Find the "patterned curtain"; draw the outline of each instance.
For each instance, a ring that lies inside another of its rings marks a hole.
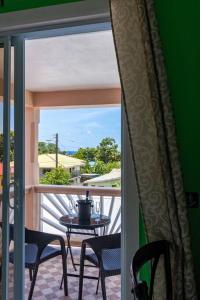
[[[177,149],[175,128],[165,70],[153,4],[153,0],[110,0],[111,17],[122,88],[123,99],[128,122],[128,127],[132,150],[132,156],[134,161],[138,192],[147,235],[149,241],[164,239],[171,241],[171,254],[173,285],[173,299],[182,300],[197,299],[190,243],[190,237],[186,203]],[[154,300],[165,300],[165,276],[161,265],[157,276]]]

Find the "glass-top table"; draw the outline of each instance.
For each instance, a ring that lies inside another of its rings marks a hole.
[[[66,227],[67,247],[67,255],[69,250],[74,269],[76,272],[76,265],[78,265],[79,264],[75,264],[72,252],[71,244],[70,240],[71,238],[71,234],[83,235],[90,236],[97,236],[99,235],[96,229],[101,228],[102,228],[101,235],[104,235],[106,230],[106,226],[108,226],[109,225],[111,220],[109,216],[103,215],[92,214],[90,220],[88,221],[83,221],[79,219],[77,214],[74,214],[70,215],[65,215],[60,218],[59,221],[60,224]],[[88,232],[84,231],[86,230],[90,232]]]

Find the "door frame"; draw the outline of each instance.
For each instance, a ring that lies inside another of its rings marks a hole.
[[[14,169],[14,207],[12,206],[14,210],[14,262],[14,299],[24,299],[24,216],[25,178],[25,165],[24,161],[25,147],[25,137],[24,133],[25,123],[25,109],[24,76],[24,49],[24,38],[16,37],[14,38],[10,35],[2,37],[0,35],[0,41],[2,42],[4,50],[4,71],[3,84],[4,88],[3,95],[3,127],[4,147],[5,153],[3,161],[3,190],[2,213],[2,248],[3,252],[2,273],[2,300],[8,300],[8,292],[9,286],[8,282],[9,260],[9,243],[10,239],[9,222],[10,194],[10,117],[11,87],[11,47],[14,48],[14,125]]]
[[[9,246],[9,203],[7,200],[9,197],[10,175],[10,141],[9,137],[10,131],[10,97],[11,75],[11,40],[9,36],[4,38],[0,38],[0,43],[3,50],[4,48],[4,52],[3,78],[3,127],[4,147],[3,170],[3,187],[2,210],[2,258],[3,256],[2,265],[2,280],[2,292],[4,295],[3,300],[8,298],[8,280],[9,276],[8,272],[9,256],[8,250]]]
[[[87,0],[79,2],[47,7],[45,8],[33,9],[20,12],[2,14],[0,21],[0,36],[10,34],[30,39],[44,37],[48,35],[55,36],[76,33],[91,31],[106,30],[110,28],[110,20],[109,5],[107,0]],[[130,164],[131,160],[131,148],[129,143],[128,130],[126,124],[126,118],[124,110],[122,105],[122,278],[121,299],[125,300],[129,300],[131,296],[130,292],[131,288],[130,277],[130,265],[133,253],[134,254],[139,246],[139,200],[136,185],[136,179],[134,171],[134,166]]]

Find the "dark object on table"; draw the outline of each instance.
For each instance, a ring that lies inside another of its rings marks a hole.
[[[66,259],[67,259],[64,240],[61,236],[52,234],[45,233],[37,231],[30,230],[25,228],[25,268],[28,268],[29,270],[31,285],[29,293],[28,300],[31,300],[33,293],[37,275],[39,266],[42,263],[50,259],[60,255],[62,256],[63,271],[64,281],[64,293],[66,297],[68,294],[67,274],[67,270]],[[14,225],[10,223],[9,227],[10,231],[10,243],[14,238]],[[48,245],[53,242],[58,240],[60,244],[60,249]],[[11,251],[9,261],[14,264],[14,253]]]
[[[96,237],[84,240],[82,243],[81,256],[80,269],[79,292],[78,300],[82,300],[83,281],[84,273],[85,259],[91,263],[95,266],[99,268],[99,277],[101,280],[102,292],[103,300],[106,300],[106,295],[105,278],[110,276],[119,275],[121,272],[121,233],[109,235],[104,236]],[[86,246],[89,246],[93,251],[93,253],[87,254],[86,251]],[[98,278],[97,292],[98,292],[99,280]]]
[[[92,206],[93,200],[89,200],[89,191],[86,191],[86,199],[84,200],[79,200],[77,201],[78,211],[78,215],[79,219],[82,223],[84,222],[88,223],[90,222],[91,214],[91,210],[93,206],[93,204]]]
[[[144,246],[138,250],[133,258],[132,263],[132,279],[133,287],[132,291],[134,295],[136,300],[152,300],[153,298],[154,280],[157,267],[159,261],[162,256],[164,257],[165,278],[166,282],[166,297],[163,297],[168,300],[172,300],[172,285],[171,272],[170,257],[170,253],[169,242],[165,240],[153,242]],[[151,261],[151,270],[150,287],[149,290],[146,281],[138,282],[138,274],[143,265]]]

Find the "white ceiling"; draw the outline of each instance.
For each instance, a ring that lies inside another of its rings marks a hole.
[[[112,33],[111,31],[103,31],[101,32],[72,35],[34,40],[26,40],[26,89],[33,91],[50,91],[97,88],[105,88],[120,87],[120,83],[119,79],[116,59]],[[2,56],[1,54],[0,63],[0,74],[2,74]],[[13,78],[13,70],[12,72],[12,80]]]

